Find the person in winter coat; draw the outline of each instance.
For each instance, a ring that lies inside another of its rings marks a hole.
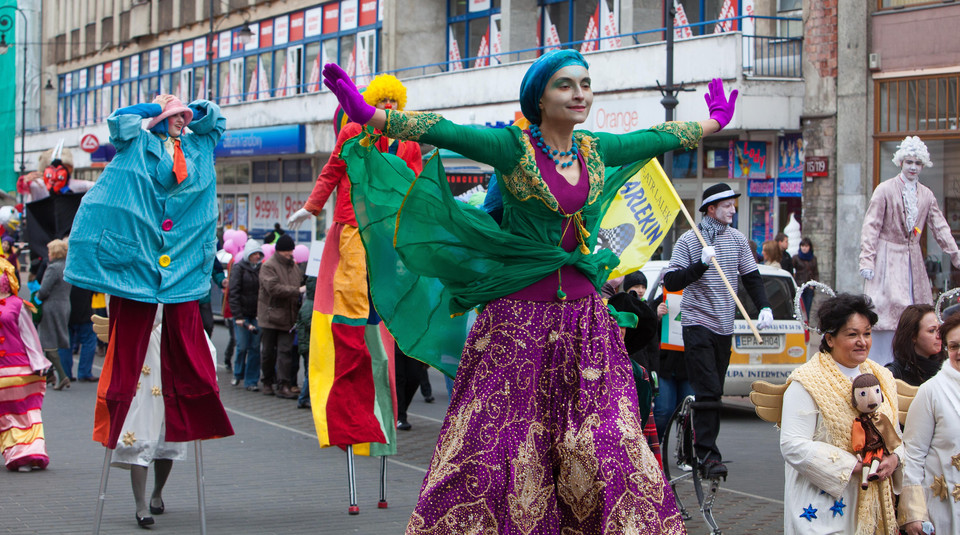
[[[69,374],[62,366],[58,350],[63,349],[70,350],[69,331],[70,301],[71,285],[64,280],[64,263],[68,250],[67,242],[58,239],[47,243],[49,262],[37,295],[42,304],[43,315],[38,330],[41,345],[47,359],[53,363],[58,377],[54,389],[59,390],[70,386]]]
[[[263,254],[260,243],[256,240],[249,238],[243,249],[242,260],[234,263],[229,276],[228,297],[230,307],[234,317],[234,326],[237,342],[233,370],[234,378],[231,383],[236,387],[242,382],[247,391],[259,391],[258,383],[260,375],[260,345],[261,337],[257,319],[259,289],[260,285],[259,276]]]
[[[303,360],[303,365],[305,379],[303,388],[298,398],[298,408],[311,408],[308,377],[309,371],[310,331],[311,331],[314,300],[313,298],[316,288],[317,277],[313,276],[305,276],[305,286],[306,290],[298,314],[298,319],[296,329],[298,341],[298,351],[299,355]]]
[[[293,388],[296,378],[293,374],[293,355],[291,351],[294,337],[293,330],[298,318],[300,294],[305,290],[301,285],[301,272],[293,258],[294,240],[285,233],[277,240],[275,252],[262,266],[259,277],[260,283],[258,305],[258,322],[262,330],[261,341],[261,370],[262,390],[265,395],[274,395],[286,399],[296,399],[300,391]],[[274,389],[274,384],[278,385],[278,390]]]
[[[795,279],[797,284],[801,285],[811,280],[819,280],[819,272],[816,258],[812,242],[809,238],[805,237],[801,239],[798,254],[792,260],[795,271]],[[811,309],[813,298],[813,288],[806,288],[802,296],[802,300],[804,304],[805,310],[809,313]]]

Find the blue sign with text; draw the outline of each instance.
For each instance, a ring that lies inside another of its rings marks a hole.
[[[215,157],[229,157],[252,156],[282,154],[297,154],[305,152],[305,125],[284,125],[280,126],[250,129],[226,130],[215,149]]]

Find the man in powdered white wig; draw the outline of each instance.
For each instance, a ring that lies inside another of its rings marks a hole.
[[[944,252],[949,255],[954,266],[960,269],[960,252],[949,227],[931,190],[919,182],[919,175],[924,167],[932,167],[928,149],[918,136],[908,136],[901,143],[892,160],[901,170],[897,176],[881,182],[874,192],[865,216],[861,232],[860,274],[865,279],[864,293],[873,299],[879,319],[872,332],[873,342],[870,359],[883,365],[893,361],[892,340],[900,316],[908,305],[923,303],[932,304],[931,284],[926,272],[920,241],[925,225],[929,225],[932,235]]]

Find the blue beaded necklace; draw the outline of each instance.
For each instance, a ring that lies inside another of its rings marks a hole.
[[[571,166],[576,158],[577,150],[576,142],[573,136],[570,150],[561,152],[552,148],[543,138],[542,132],[537,124],[531,124],[530,129],[531,134],[537,142],[537,147],[550,157],[554,161],[555,165],[559,165],[562,169]],[[559,158],[564,158],[568,156],[572,158],[569,162],[561,163]]]

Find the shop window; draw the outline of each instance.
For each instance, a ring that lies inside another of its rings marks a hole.
[[[902,9],[900,8],[932,4],[943,4],[945,0],[878,0],[879,8],[882,9]]]
[[[783,18],[802,19],[802,0],[777,0],[777,16]],[[802,20],[778,20],[778,37],[787,38],[797,38],[803,36],[803,24]]]
[[[673,174],[672,179],[693,178],[697,178],[698,152],[697,148],[688,151],[678,150],[674,151],[673,156]]]
[[[476,1],[448,0],[448,30],[447,35],[448,61],[453,62],[459,60],[459,62],[450,64],[450,70],[459,70],[464,67],[483,66],[490,64],[488,59],[475,59],[490,54],[491,41],[496,40],[499,28],[500,0]]]
[[[724,179],[728,178],[730,139],[717,139],[712,136],[702,141],[703,153],[703,178],[719,178]]]
[[[304,46],[304,62],[305,69],[304,73],[306,82],[306,86],[302,90],[305,92],[314,92],[320,90],[322,83],[320,83],[321,71],[323,65],[323,61],[328,57],[336,57],[336,40],[328,40],[322,44],[316,42],[310,43]],[[332,45],[333,55],[329,56],[324,55],[320,58],[321,45],[325,48],[328,44]]]
[[[256,161],[252,163],[252,183],[280,183],[281,162],[278,160],[271,160],[269,161]]]

